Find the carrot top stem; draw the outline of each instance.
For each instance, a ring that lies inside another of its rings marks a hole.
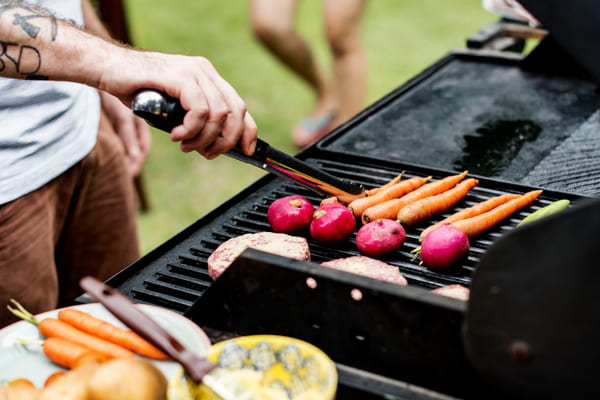
[[[40,322],[33,314],[28,311],[18,302],[14,299],[10,298],[10,302],[16,307],[14,308],[7,304],[7,309],[13,314],[21,319],[31,323],[37,326]]]
[[[42,346],[44,343],[44,341],[42,340],[24,339],[20,339],[15,341],[16,344],[25,345],[23,346],[32,345],[37,345]]]

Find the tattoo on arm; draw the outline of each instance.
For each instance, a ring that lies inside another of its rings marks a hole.
[[[40,34],[44,34],[43,29],[45,27],[38,22],[45,20],[49,22],[50,29],[48,33],[50,41],[56,41],[58,33],[58,19],[54,16],[52,12],[41,7],[29,4],[25,1],[19,0],[12,0],[4,1],[0,0],[0,18],[5,12],[14,11],[12,25],[17,26],[31,39],[37,39]],[[0,71],[4,71],[9,68],[13,67],[17,74],[22,76],[26,79],[46,80],[50,77],[38,74],[41,68],[42,58],[40,50],[33,44],[20,44],[7,41],[0,39]],[[64,21],[66,22],[75,25],[72,21]]]
[[[37,38],[41,28],[33,23],[35,19],[47,19],[50,23],[50,38],[53,42],[57,39],[58,27],[57,19],[51,12],[40,7],[35,7],[25,2],[21,1],[9,0],[11,1],[0,1],[0,16],[10,10],[19,10],[20,12],[14,14],[13,25],[20,26],[27,35],[32,38]]]
[[[0,41],[0,71],[4,71],[9,65],[13,65],[17,73],[24,76],[27,79],[41,79],[45,80],[49,77],[37,74],[41,67],[41,55],[38,49],[29,45],[19,45],[19,44]]]

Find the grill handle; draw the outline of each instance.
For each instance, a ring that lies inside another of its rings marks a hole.
[[[257,139],[256,150],[252,156],[245,155],[240,149],[236,148],[224,153],[233,158],[248,163],[293,182],[309,188],[323,196],[333,195],[344,201],[365,193],[363,186],[357,183],[339,178],[317,168],[299,159],[274,148],[261,139]],[[132,109],[135,114],[143,118],[151,125],[163,131],[170,132],[175,127],[181,124],[186,113],[179,101],[153,90],[143,90],[137,94],[132,104]]]

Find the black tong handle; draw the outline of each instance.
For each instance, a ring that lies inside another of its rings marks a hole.
[[[305,162],[278,150],[272,147],[265,141],[257,139],[255,153],[250,156],[246,155],[238,148],[234,148],[225,154],[231,157],[249,163],[284,178],[307,187],[321,194],[339,196],[357,195],[365,192],[362,185],[336,177],[310,165]],[[149,124],[163,131],[170,132],[175,127],[181,124],[186,113],[178,100],[153,90],[140,91],[132,103],[132,109],[135,114],[145,119]]]

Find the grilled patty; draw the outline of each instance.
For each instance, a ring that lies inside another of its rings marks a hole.
[[[470,290],[462,285],[456,284],[440,287],[431,291],[431,292],[461,300],[467,301],[469,298]]]
[[[299,260],[310,260],[310,252],[307,240],[305,238],[281,233],[263,232],[246,234],[230,239],[222,243],[209,257],[207,261],[209,275],[213,280],[218,278],[229,266],[246,248],[250,248]]]
[[[327,267],[376,279],[404,286],[407,286],[407,281],[396,266],[391,265],[379,260],[364,256],[352,256],[346,258],[336,259],[324,262],[320,265]]]

